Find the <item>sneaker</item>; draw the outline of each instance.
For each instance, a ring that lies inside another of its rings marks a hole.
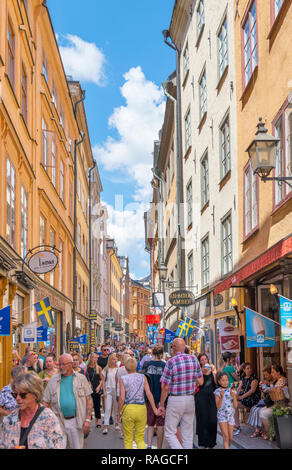
[[[238,434],[242,431],[239,429],[234,429],[233,434],[235,436],[240,435]]]
[[[152,446],[147,446],[147,449],[152,449]]]
[[[123,439],[124,437],[123,432],[121,432],[120,435],[120,439]]]
[[[114,422],[112,416],[110,416],[110,419],[109,423],[110,425],[114,424]]]

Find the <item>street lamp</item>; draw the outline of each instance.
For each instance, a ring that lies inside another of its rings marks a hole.
[[[166,265],[165,265],[163,261],[162,261],[159,267],[159,276],[161,281],[164,282],[165,282],[165,281],[167,277],[167,273],[168,269]]]
[[[254,173],[258,175],[264,183],[268,180],[281,181],[287,184],[292,187],[286,180],[292,180],[292,177],[281,176],[275,177],[269,177],[269,175],[274,168],[275,170],[276,164],[277,146],[281,140],[275,137],[268,134],[265,125],[260,117],[257,126],[258,130],[257,130],[255,139],[252,142],[246,151],[249,155]]]

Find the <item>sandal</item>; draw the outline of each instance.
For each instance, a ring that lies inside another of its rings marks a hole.
[[[118,431],[120,431],[120,428],[118,424],[115,425],[115,430]]]
[[[261,435],[261,431],[255,431],[250,437],[250,438],[254,438],[262,436]]]
[[[103,434],[108,434],[108,429],[103,429],[103,433],[102,431]]]
[[[270,438],[267,434],[263,433],[261,437],[265,440],[269,440]]]

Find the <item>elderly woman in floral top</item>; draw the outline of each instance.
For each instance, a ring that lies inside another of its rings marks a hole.
[[[36,374],[26,373],[20,375],[13,381],[12,385],[13,395],[16,400],[19,410],[16,410],[4,418],[0,431],[0,448],[9,449],[64,449],[66,446],[66,438],[54,413],[49,408],[39,407],[43,397],[43,391],[42,380]]]
[[[0,392],[0,417],[2,416],[6,416],[16,409],[18,408],[17,402],[16,401],[13,397],[12,395],[13,391],[12,392],[11,384],[7,385],[8,386],[3,387],[1,391]],[[25,366],[16,366],[12,368],[11,372],[11,376],[12,382],[19,375],[25,373],[27,370]]]

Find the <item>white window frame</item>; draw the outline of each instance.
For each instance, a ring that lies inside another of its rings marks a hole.
[[[222,250],[221,254],[222,266],[222,275],[226,275],[232,272],[233,265],[232,234],[232,216],[230,211],[221,221],[221,240],[222,240],[221,244]]]
[[[206,71],[206,67],[204,67],[199,80],[199,109],[200,123],[203,118],[205,114],[207,111],[207,90]]]
[[[209,200],[209,168],[208,155],[208,151],[206,151],[201,159],[201,210],[205,207]]]
[[[191,135],[191,112],[190,108],[189,108],[185,116],[185,153],[187,152],[190,147],[192,142]]]
[[[228,113],[220,126],[219,132],[220,138],[220,172],[221,180],[226,176],[231,169],[231,162],[230,139],[230,117],[229,113]]]
[[[220,27],[219,31],[217,35],[218,47],[218,66],[219,80],[221,79],[228,65],[229,60],[228,55],[228,28],[227,15],[225,14],[224,18]]]
[[[209,282],[209,234],[208,234],[202,239],[201,244],[201,256],[202,276],[202,287],[208,286]]]

